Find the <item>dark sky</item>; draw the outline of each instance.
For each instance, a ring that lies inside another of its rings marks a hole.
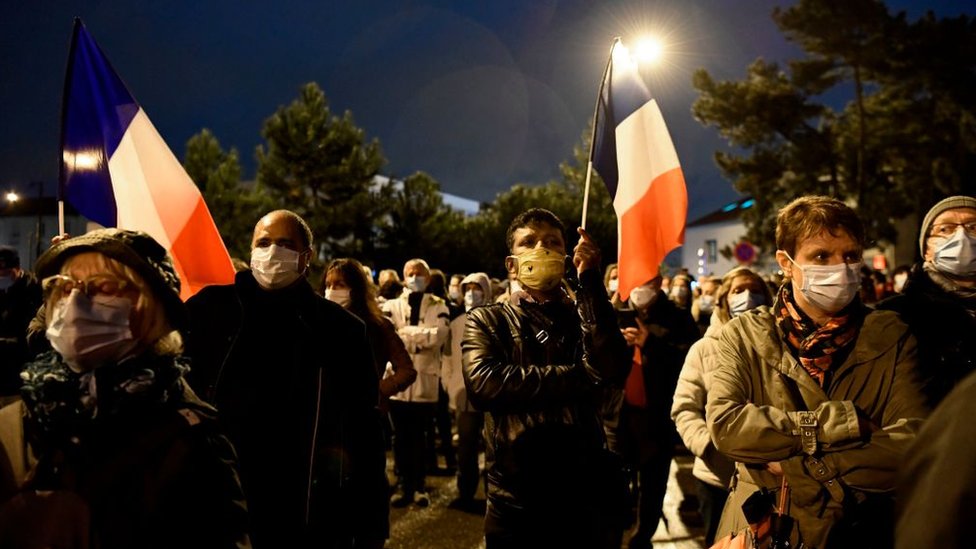
[[[27,181],[43,179],[52,193],[57,175],[60,100],[73,17],[79,15],[178,158],[182,158],[186,141],[203,128],[210,128],[226,148],[236,147],[241,153],[246,178],[254,178],[253,150],[261,141],[261,123],[279,107],[295,99],[302,84],[314,80],[322,86],[334,112],[350,111],[369,138],[379,138],[388,162],[383,172],[400,178],[416,171],[429,172],[447,192],[486,202],[515,183],[542,184],[557,175],[558,164],[569,157],[591,118],[600,78],[613,35],[632,40],[646,30],[663,35],[668,51],[665,62],[646,77],[669,126],[688,184],[690,221],[738,196],[716,169],[711,156],[723,145],[716,132],[693,121],[690,109],[696,95],[689,82],[693,71],[703,66],[719,79],[739,78],[753,59],[787,60],[797,52],[781,36],[769,16],[774,6],[791,4],[788,0],[686,0],[636,1],[555,0],[385,1],[109,1],[73,2],[44,0],[35,2],[6,1],[0,21],[0,187],[27,189]],[[964,12],[966,2],[890,0],[891,11],[907,10],[912,19],[929,9],[944,17]]]

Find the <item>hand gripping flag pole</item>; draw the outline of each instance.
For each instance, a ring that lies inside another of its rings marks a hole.
[[[62,106],[61,151],[59,186],[59,202],[67,200],[85,217],[103,226],[145,231],[169,251],[182,282],[182,296],[185,300],[206,285],[232,283],[234,271],[229,255],[200,192],[164,141],[80,20],[76,18],[68,62]],[[60,231],[64,233],[63,210],[59,214]]]

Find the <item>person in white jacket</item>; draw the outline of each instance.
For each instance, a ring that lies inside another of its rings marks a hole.
[[[395,326],[409,353],[417,373],[416,381],[405,390],[392,396],[390,400],[390,413],[394,429],[394,459],[399,476],[398,491],[390,503],[396,507],[402,507],[414,502],[423,508],[430,504],[425,488],[425,431],[431,423],[438,398],[442,349],[449,332],[449,310],[444,300],[425,291],[430,278],[430,268],[423,259],[411,259],[405,263],[403,272],[406,288],[400,297],[384,302],[383,309]]]
[[[760,305],[772,303],[768,287],[758,274],[745,267],[736,267],[724,276],[716,294],[716,301],[708,328],[703,337],[690,348],[680,374],[674,397],[671,416],[686,447],[696,456],[693,470],[699,501],[699,509],[702,515],[706,532],[705,547],[712,545],[728,492],[729,482],[734,470],[734,462],[717,451],[708,432],[705,416],[705,404],[712,373],[717,367],[716,354],[719,331],[730,319]]]
[[[451,335],[448,346],[449,352],[445,353],[443,374],[445,388],[448,392],[450,408],[454,411],[458,434],[458,467],[457,478],[458,498],[450,504],[452,508],[473,512],[483,510],[483,505],[479,505],[474,499],[481,476],[478,463],[479,443],[484,422],[484,413],[475,409],[468,399],[462,373],[462,358],[461,343],[468,310],[492,303],[491,281],[485,272],[475,272],[464,277],[459,284],[465,312],[451,321]]]

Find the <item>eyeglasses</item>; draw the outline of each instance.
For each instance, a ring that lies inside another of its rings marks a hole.
[[[929,237],[951,237],[960,226],[964,228],[964,230],[969,236],[976,237],[976,221],[970,221],[965,223],[942,223],[933,225]]]
[[[90,298],[99,294],[111,296],[118,295],[129,286],[129,282],[112,276],[104,275],[95,275],[84,280],[80,280],[64,275],[53,275],[42,280],[41,284],[45,299],[55,296],[59,298],[77,289]]]

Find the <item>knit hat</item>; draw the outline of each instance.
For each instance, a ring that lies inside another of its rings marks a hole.
[[[922,223],[919,238],[919,250],[924,258],[925,253],[925,244],[934,220],[942,213],[950,209],[963,208],[969,208],[976,209],[976,198],[960,195],[946,198],[934,205],[925,216]]]
[[[20,260],[18,251],[14,248],[9,246],[0,246],[0,268],[8,269],[13,268],[20,268]]]
[[[65,239],[51,246],[36,262],[35,269],[38,277],[42,279],[59,273],[62,266],[69,257],[94,250],[135,270],[148,284],[162,304],[172,327],[178,329],[185,327],[187,319],[187,314],[180,296],[181,283],[170,257],[162,246],[148,234],[138,231],[110,228],[95,230],[80,236]]]
[[[486,303],[490,302],[492,298],[491,285],[490,280],[486,273],[482,272],[475,272],[467,275],[461,282],[462,289],[466,284],[473,283],[477,283],[481,288],[483,292],[485,301]]]

